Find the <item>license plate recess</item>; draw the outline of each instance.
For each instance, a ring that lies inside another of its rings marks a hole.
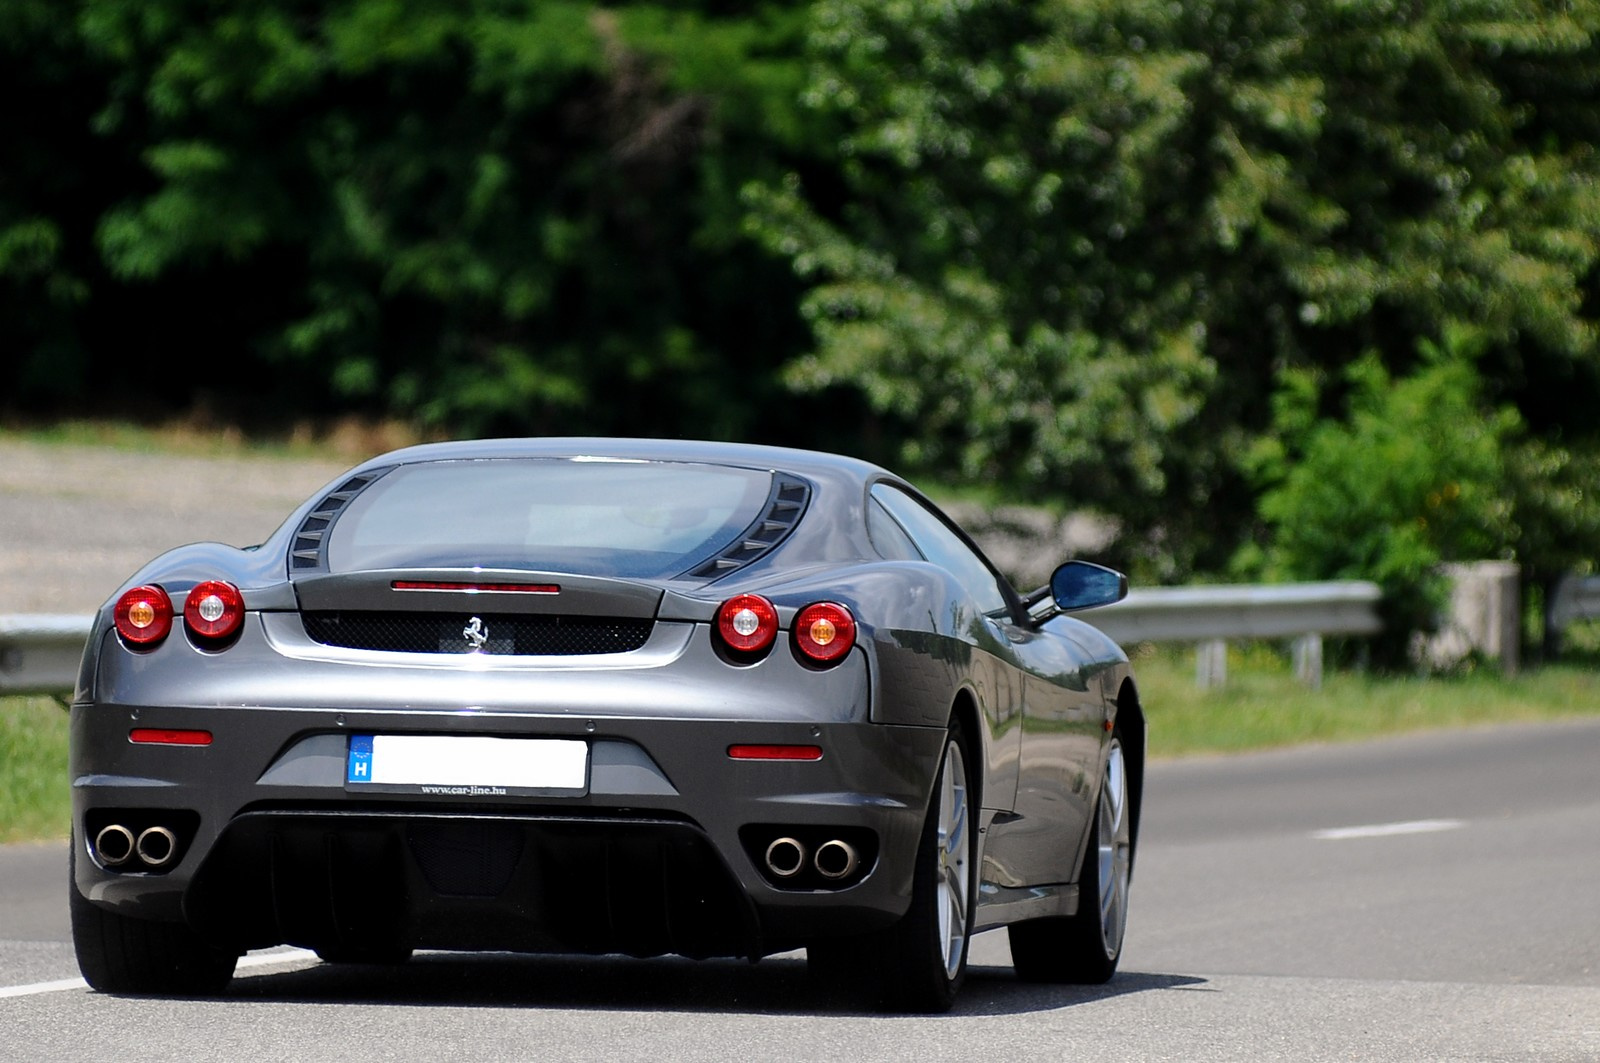
[[[417,794],[442,797],[494,798],[499,797],[576,797],[588,793],[589,745],[581,739],[526,738],[472,735],[353,734],[348,743],[345,788],[348,792]]]

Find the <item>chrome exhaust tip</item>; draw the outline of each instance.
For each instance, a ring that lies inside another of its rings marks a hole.
[[[835,839],[825,842],[817,848],[814,858],[814,865],[817,872],[826,879],[834,880],[843,879],[855,871],[859,865],[859,857],[855,848],[846,842]]]
[[[771,842],[765,851],[765,863],[768,870],[777,877],[787,879],[799,874],[804,868],[806,863],[806,849],[802,843],[792,837],[780,837]]]
[[[136,846],[133,833],[127,828],[119,824],[110,824],[98,832],[94,840],[94,851],[101,864],[108,867],[117,867],[127,862],[134,854]]]
[[[177,850],[177,838],[170,829],[160,826],[153,826],[142,831],[138,837],[135,849],[139,858],[150,868],[161,868],[172,860]]]

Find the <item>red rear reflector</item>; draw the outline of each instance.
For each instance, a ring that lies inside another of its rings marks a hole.
[[[750,745],[732,745],[728,747],[727,754],[731,759],[746,760],[791,761],[814,761],[822,759],[823,751],[821,747],[813,745]]]
[[[135,728],[128,733],[132,743],[190,746],[206,746],[212,743],[212,735],[210,731],[149,728]]]
[[[487,592],[510,593],[526,593],[550,595],[560,594],[560,586],[555,584],[482,583],[470,582],[423,581],[396,580],[391,583],[392,589],[402,591],[444,591],[470,593]]]

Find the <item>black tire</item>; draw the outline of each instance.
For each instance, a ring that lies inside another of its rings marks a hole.
[[[1109,752],[1107,768],[1093,817],[1079,881],[1079,908],[1074,916],[1028,920],[1007,928],[1016,975],[1026,981],[1065,984],[1099,984],[1109,981],[1116,971],[1123,946],[1132,858],[1126,768],[1119,738],[1114,735]]]
[[[864,992],[875,1004],[887,1010],[917,1013],[938,1013],[950,1010],[965,977],[975,898],[975,858],[976,806],[967,800],[974,792],[968,741],[960,724],[952,724],[945,746],[917,853],[911,904],[905,916],[889,930],[860,938],[814,942],[808,949],[808,966],[814,977]]]
[[[76,840],[69,861],[69,910],[76,957],[84,979],[94,989],[111,993],[196,996],[217,994],[226,988],[235,970],[237,956],[206,945],[187,925],[134,918],[100,908],[82,896],[75,883]]]

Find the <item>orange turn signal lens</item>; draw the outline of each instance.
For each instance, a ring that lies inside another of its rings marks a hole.
[[[131,589],[120,596],[113,610],[114,625],[124,640],[136,646],[147,647],[158,643],[168,635],[171,629],[174,613],[171,599],[160,586],[147,585]]]
[[[806,607],[797,614],[793,626],[795,646],[806,661],[816,664],[832,664],[842,659],[854,647],[856,627],[852,614],[845,606],[830,602],[819,602]]]

